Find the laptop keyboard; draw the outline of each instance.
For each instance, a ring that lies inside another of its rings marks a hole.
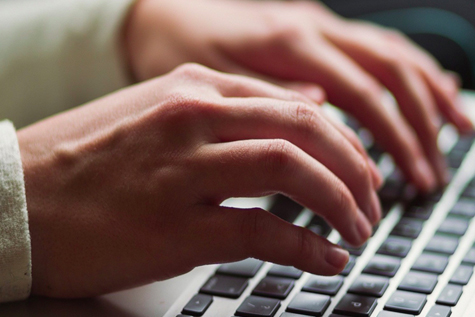
[[[452,183],[446,188],[457,192],[449,197],[452,201],[439,208],[439,201],[444,200],[446,191],[441,191],[425,196],[416,196],[411,186],[406,184],[400,172],[393,165],[379,194],[383,210],[383,219],[368,242],[356,249],[339,238],[338,233],[321,217],[312,213],[284,196],[276,195],[269,211],[284,220],[302,225],[348,250],[351,258],[344,270],[338,276],[324,276],[312,275],[291,267],[268,263],[250,258],[242,261],[220,265],[199,289],[182,307],[180,317],[191,316],[293,317],[318,316],[332,317],[351,316],[404,317],[415,316],[424,312],[424,316],[433,317],[451,316],[473,274],[475,263],[475,237],[465,237],[475,214],[475,180],[465,181],[466,185]],[[448,162],[453,176],[461,166],[474,141],[475,136],[459,137],[448,153]],[[230,310],[225,315],[206,314],[217,298],[228,298]],[[367,150],[372,158],[384,165],[385,154],[374,145]],[[461,239],[464,239],[464,254],[460,255]],[[360,128],[353,123],[356,132]]]

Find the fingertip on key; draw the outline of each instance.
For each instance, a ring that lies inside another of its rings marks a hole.
[[[349,252],[346,250],[337,245],[331,245],[331,246],[327,248],[327,251],[325,257],[326,262],[330,265],[334,267],[339,271],[343,270],[343,269],[349,260]]]

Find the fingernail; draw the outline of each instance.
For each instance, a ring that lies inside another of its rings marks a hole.
[[[358,244],[362,244],[371,236],[372,232],[372,227],[366,216],[364,215],[362,211],[358,211],[357,217],[355,225],[357,233],[358,239]]]
[[[421,158],[417,160],[416,159],[415,166],[418,172],[422,177],[423,186],[425,191],[431,191],[435,189],[436,185],[436,180],[433,172],[426,160],[423,158]]]
[[[374,225],[378,223],[380,221],[381,217],[381,206],[379,201],[379,197],[377,196],[376,192],[373,191],[371,195],[372,195],[371,200],[371,208],[372,214],[370,218],[371,223]]]
[[[382,186],[383,182],[383,178],[377,166],[374,161],[370,158],[368,158],[368,164],[372,172],[373,178],[373,185],[374,189],[378,189]]]
[[[327,251],[325,257],[326,262],[332,266],[341,269],[345,268],[344,267],[347,263],[349,259],[349,252],[336,245],[332,245],[326,249],[328,250]]]

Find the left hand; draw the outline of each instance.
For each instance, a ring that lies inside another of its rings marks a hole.
[[[409,180],[422,190],[428,191],[445,182],[447,172],[444,158],[437,148],[437,137],[442,114],[462,132],[472,130],[472,124],[457,107],[458,86],[456,81],[437,64],[435,60],[397,32],[365,23],[345,20],[337,16],[320,4],[307,1],[282,2],[278,1],[184,0],[139,0],[129,18],[125,32],[125,44],[132,71],[139,81],[164,73],[185,62],[197,62],[222,71],[249,75],[277,82],[293,82],[292,87],[317,101],[323,97],[313,85],[321,85],[327,93],[329,101],[352,114],[373,132],[376,139],[394,158]],[[383,106],[384,87],[391,91],[399,105],[401,112],[394,113]]]

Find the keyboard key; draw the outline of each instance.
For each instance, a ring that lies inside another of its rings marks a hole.
[[[414,315],[411,315],[400,313],[388,311],[381,311],[378,315],[378,317],[414,317]]]
[[[345,267],[340,274],[340,275],[344,276],[348,276],[353,268],[355,264],[356,260],[356,258],[355,257],[350,255],[349,260]]]
[[[283,312],[280,316],[281,317],[305,317],[304,315],[292,313],[287,312]]]
[[[312,275],[305,284],[302,289],[303,291],[323,294],[332,295],[336,295],[341,287],[343,283],[343,277],[339,276],[324,276]]]
[[[452,150],[447,156],[448,162],[448,166],[452,168],[459,168],[462,163],[464,158],[466,154],[464,151]]]
[[[450,212],[451,215],[455,215],[464,217],[470,219],[474,217],[475,215],[475,201],[474,199],[466,198],[460,198],[454,206]]]
[[[450,317],[452,312],[450,307],[438,305],[434,305],[430,310],[427,315],[426,317]]]
[[[385,310],[389,310],[404,313],[413,314],[417,315],[420,314],[427,300],[425,295],[411,292],[403,291],[395,291],[393,295],[389,299],[385,306]]]
[[[467,253],[462,261],[464,264],[468,264],[475,265],[475,249],[473,246]]]
[[[472,266],[464,265],[460,265],[454,273],[450,280],[450,283],[454,284],[465,285],[468,283],[473,273],[473,268]]]
[[[349,289],[348,292],[351,293],[363,295],[367,295],[377,297],[381,297],[386,290],[389,284],[389,279],[385,277],[367,275],[361,274],[363,275],[358,276]]]
[[[244,278],[230,276],[218,275],[214,275],[208,280],[200,290],[200,293],[232,298],[239,298],[246,288],[248,284],[248,279]]]
[[[238,316],[249,317],[271,317],[275,315],[279,308],[280,308],[281,304],[279,300],[264,298],[256,296],[248,296],[244,301],[238,308],[235,314]]]
[[[179,314],[179,315],[176,316],[179,317],[192,317],[194,316],[188,315]]]
[[[273,277],[264,277],[259,283],[253,290],[252,295],[255,295],[280,299],[285,299],[294,287],[294,280],[285,278]]]
[[[300,292],[295,296],[287,307],[286,311],[295,313],[299,313],[307,315],[316,316],[322,316],[330,304],[330,297],[327,295],[316,294],[312,293]]]
[[[465,152],[465,153],[469,151],[472,145],[473,140],[472,137],[473,136],[466,135],[468,136],[463,135],[465,136],[460,136],[458,140],[451,151],[458,151]]]
[[[377,252],[378,254],[382,254],[399,257],[403,257],[407,256],[412,245],[412,240],[405,238],[399,237],[395,237],[389,236],[386,240],[381,246]]]
[[[444,255],[433,254],[427,253],[422,253],[419,257],[414,264],[412,268],[414,270],[422,271],[432,273],[442,274],[444,271],[448,263],[448,257]]]
[[[317,215],[314,215],[307,227],[307,228],[316,234],[326,238],[327,237],[328,237],[332,230],[332,227],[321,217]]]
[[[367,245],[367,243],[365,243],[360,247],[354,247],[349,244],[345,241],[344,242],[343,240],[338,243],[341,247],[345,249],[352,255],[356,256],[360,256],[364,251]]]
[[[422,230],[423,226],[423,221],[415,219],[407,218],[402,218],[399,222],[394,228],[390,235],[392,235],[410,238],[414,239],[417,238]]]
[[[438,298],[436,302],[438,304],[450,306],[455,306],[457,303],[459,299],[462,294],[462,286],[458,285],[448,284],[442,291]]]
[[[275,197],[269,212],[284,220],[288,222],[293,223],[298,216],[299,216],[303,209],[303,207],[291,199],[283,195],[275,195]]]
[[[413,218],[418,219],[425,220],[429,219],[431,215],[433,210],[433,207],[430,203],[429,205],[420,206],[416,205],[408,206],[405,211],[404,213],[404,217],[407,218]]]
[[[406,274],[404,278],[401,282],[398,288],[400,290],[412,291],[420,293],[429,294],[433,291],[437,283],[437,275],[429,273],[411,271]]]
[[[461,196],[465,198],[471,198],[471,199],[475,198],[475,187],[473,187],[469,186],[471,187],[466,187],[462,193]]]
[[[437,253],[441,253],[451,255],[454,253],[458,245],[458,238],[450,236],[437,234],[432,237],[432,238],[427,245],[425,249],[425,251],[429,251]]]
[[[377,305],[377,298],[373,297],[362,296],[350,294],[346,294],[335,307],[334,310],[335,313],[340,314],[354,316],[370,316],[374,310]]]
[[[438,232],[443,233],[456,235],[460,236],[464,235],[468,227],[468,223],[466,220],[459,218],[451,217],[447,217],[441,225],[438,230]]]
[[[246,277],[250,278],[255,276],[255,275],[263,264],[263,262],[259,260],[250,258],[237,262],[223,264],[218,268],[217,273],[242,277]]]
[[[387,256],[379,255],[375,255],[369,262],[363,271],[363,273],[392,277],[394,276],[399,268],[400,264],[400,260],[397,258]]]
[[[211,296],[202,294],[196,294],[186,305],[183,309],[182,313],[194,316],[202,316],[206,311],[213,301],[213,299]]]
[[[302,271],[291,266],[286,266],[275,264],[274,263],[268,273],[268,275],[282,277],[294,279],[299,279],[303,273]]]

